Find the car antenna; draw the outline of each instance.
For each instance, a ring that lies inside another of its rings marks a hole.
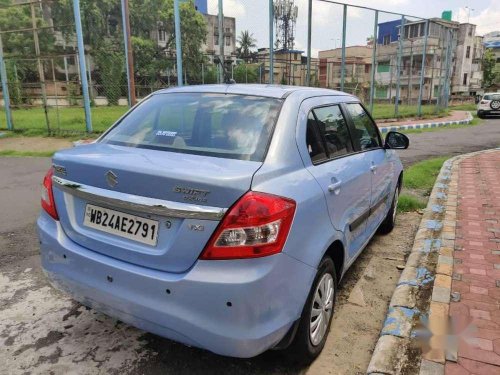
[[[230,60],[221,61],[220,57],[219,56],[215,56],[214,58],[214,62],[221,67],[221,68],[223,72],[223,82],[226,84],[234,84],[237,82],[230,76],[228,67],[232,64],[232,61]]]

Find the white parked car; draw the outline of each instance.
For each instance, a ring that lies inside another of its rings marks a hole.
[[[489,115],[500,115],[500,92],[495,93],[485,93],[480,101],[477,106],[477,115],[479,118],[483,118]]]

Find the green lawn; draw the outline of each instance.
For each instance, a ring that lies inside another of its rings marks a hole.
[[[395,118],[394,113],[394,104],[374,104],[374,108],[373,115],[375,119],[390,119]],[[436,112],[436,105],[422,105],[422,118],[426,118],[438,116],[442,117],[449,114],[449,109],[444,109],[437,113]],[[399,105],[398,114],[398,118],[416,117],[418,107],[416,105],[412,106],[406,105]]]
[[[398,207],[399,212],[415,211],[426,207],[428,198],[431,192],[442,165],[449,157],[438,157],[419,162],[411,166],[404,171],[403,190],[400,196]]]
[[[85,133],[85,117],[83,108],[75,107],[68,108],[49,108],[48,115],[51,126],[51,130],[62,135],[71,135],[71,132]],[[12,114],[14,129],[21,132],[24,136],[37,135],[47,135],[48,131],[46,123],[44,110],[41,108],[31,108],[29,109],[16,109],[12,110]],[[128,107],[124,106],[111,106],[109,107],[92,107],[91,111],[93,131],[99,133],[105,130],[116,121],[119,117],[125,113]],[[6,130],[5,114],[5,110],[0,110],[0,129]]]
[[[83,108],[78,107],[60,108],[58,109],[50,107],[48,111],[48,116],[51,130],[55,135],[64,136],[76,136],[85,132],[85,120]],[[32,136],[47,135],[48,131],[46,123],[44,110],[41,108],[32,108],[28,109],[13,109],[12,114],[15,131],[21,133],[25,136]],[[91,107],[93,131],[100,134],[116,121],[127,110],[127,106],[111,106],[107,107]],[[376,104],[374,107],[374,115],[375,119],[379,119],[394,118],[394,105],[390,104]],[[416,116],[417,106],[400,105],[399,110],[399,117],[409,117]],[[435,116],[435,106],[422,105],[423,117],[430,117]],[[2,108],[0,111],[0,130],[6,130],[5,112]],[[449,110],[444,110],[438,116],[444,116],[448,114]]]

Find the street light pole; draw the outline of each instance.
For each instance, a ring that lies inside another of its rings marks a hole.
[[[131,107],[136,104],[135,83],[134,65],[133,58],[133,54],[131,40],[131,36],[129,16],[129,7],[128,0],[121,0],[122,14],[122,19],[124,40],[126,63],[126,68],[128,87],[128,96],[129,106]]]

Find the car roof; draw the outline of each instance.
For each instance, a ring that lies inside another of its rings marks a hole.
[[[500,94],[500,92],[487,92],[483,94],[483,96],[486,95],[496,95]]]
[[[351,99],[355,99],[355,97],[344,92],[333,90],[320,88],[299,86],[273,85],[267,84],[216,84],[212,85],[199,85],[176,87],[160,90],[154,93],[156,94],[163,93],[215,93],[234,94],[258,96],[276,98],[285,98],[293,93],[299,93],[304,97],[327,96],[342,96]]]

